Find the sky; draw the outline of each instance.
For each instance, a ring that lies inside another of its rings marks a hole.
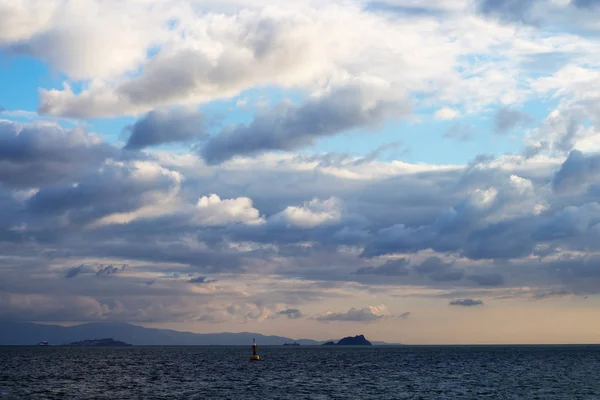
[[[110,320],[196,332],[244,331],[323,340],[364,333],[368,339],[410,344],[527,343],[599,343],[600,331],[600,0],[294,0],[0,0],[0,320],[69,324]]]

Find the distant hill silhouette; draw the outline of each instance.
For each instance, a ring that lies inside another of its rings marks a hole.
[[[373,344],[367,340],[363,334],[352,337],[346,337],[341,339],[336,343],[332,341],[329,341],[323,344],[325,346],[370,346]]]
[[[200,334],[163,329],[147,328],[127,323],[109,322],[89,323],[67,327],[55,325],[47,325],[24,322],[0,322],[0,345],[35,345],[42,341],[47,341],[51,345],[61,345],[79,341],[106,338],[111,338],[135,345],[250,345],[254,337],[259,345],[282,345],[287,342],[295,341],[303,345],[318,345],[323,342],[306,339],[298,339],[276,336],[266,336],[261,334],[244,332],[240,333],[228,333]]]

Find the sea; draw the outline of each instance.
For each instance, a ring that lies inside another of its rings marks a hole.
[[[462,346],[284,347],[259,347],[260,361],[250,361],[251,347],[128,347],[124,348],[0,347],[0,399],[269,399],[561,399],[600,399],[600,346]]]

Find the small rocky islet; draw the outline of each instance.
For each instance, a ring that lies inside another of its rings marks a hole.
[[[363,334],[352,337],[345,337],[341,339],[336,343],[332,341],[327,342],[322,345],[325,346],[370,346],[373,344],[367,340]]]

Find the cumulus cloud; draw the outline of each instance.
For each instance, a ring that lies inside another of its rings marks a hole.
[[[354,81],[346,85],[334,88],[331,92],[309,100],[300,106],[285,102],[258,116],[249,124],[226,128],[206,143],[202,149],[201,154],[209,164],[213,164],[225,161],[237,155],[250,155],[269,150],[291,150],[312,144],[316,138],[333,135],[354,128],[368,127],[372,128],[386,119],[406,116],[410,109],[409,103],[400,87],[395,87],[384,82]]]
[[[129,149],[139,149],[169,143],[188,142],[205,136],[204,117],[200,112],[195,110],[181,109],[174,109],[163,111],[152,111],[125,129],[131,133],[125,147]]]
[[[70,178],[76,177],[101,165],[107,157],[117,157],[117,150],[103,141],[100,137],[90,134],[81,128],[66,129],[57,124],[45,122],[23,124],[5,120],[0,120],[0,182],[15,186],[34,186],[50,184]]]
[[[301,206],[288,206],[286,209],[270,218],[270,222],[275,223],[282,223],[302,228],[314,228],[320,225],[326,224],[339,221],[342,216],[342,211],[341,202],[337,199],[332,197],[326,200],[321,200],[317,198],[306,202]]]
[[[162,28],[167,25],[169,17],[177,19],[179,23],[170,36],[176,39],[161,47],[159,53],[146,61],[142,73],[122,82],[114,88],[105,85],[91,88],[75,95],[68,86],[63,90],[42,91],[41,112],[75,117],[108,115],[144,111],[160,105],[194,103],[235,95],[242,90],[256,85],[275,84],[291,85],[306,82],[318,73],[327,71],[335,60],[348,54],[350,47],[346,37],[335,34],[344,29],[340,20],[333,18],[332,10],[347,16],[352,13],[336,6],[302,12],[279,7],[247,8],[234,15],[218,14],[199,15],[192,5],[179,4],[178,8],[164,9],[157,1],[156,13],[142,13],[149,18],[155,18],[158,13],[163,13],[163,21],[136,20],[136,7],[128,6],[116,7],[113,12],[126,11],[115,19],[115,24],[127,26],[130,39],[122,42],[116,48],[126,50],[128,45],[136,45],[135,51],[131,51],[120,63],[121,69],[135,65],[140,51],[164,37],[164,29],[156,29],[157,24]],[[346,42],[341,46],[332,46],[338,38]],[[187,41],[176,40],[179,35],[186,35]],[[89,66],[81,71],[72,67],[74,73],[90,70]],[[142,28],[155,30],[146,35]],[[97,57],[108,57],[101,50]],[[111,56],[116,57],[119,53],[115,51]]]
[[[314,318],[317,320],[323,322],[337,321],[350,322],[372,322],[388,317],[389,313],[385,305],[380,305],[378,306],[370,306],[362,309],[352,308],[345,312],[328,312]]]
[[[591,185],[597,183],[600,177],[600,157],[596,154],[587,155],[579,151],[575,150],[570,152],[568,157],[554,176],[552,180],[552,186],[557,193],[579,193],[587,188]]]
[[[468,299],[462,299],[450,301],[449,305],[454,306],[470,307],[479,306],[484,304],[482,300],[477,300],[466,298]]]
[[[245,197],[241,197],[236,199],[221,199],[216,193],[209,196],[204,196],[198,200],[196,207],[193,213],[193,221],[201,225],[212,226],[226,225],[234,223],[255,224],[263,223],[264,219],[260,215],[260,211],[253,207],[253,203],[251,199]]]
[[[59,225],[72,224],[78,226],[93,224],[117,224],[128,223],[138,218],[156,217],[169,212],[174,198],[180,189],[181,175],[148,161],[117,162],[109,161],[96,171],[89,173],[76,183],[55,185],[41,189],[27,200],[26,205],[32,216],[53,220]]]
[[[2,12],[0,43],[4,41],[7,49],[14,54],[24,54],[44,60],[60,71],[77,80],[93,78],[108,78],[118,76],[134,69],[145,60],[147,51],[153,45],[160,43],[167,28],[160,20],[166,16],[158,14],[163,10],[158,7],[153,10],[142,2],[124,3],[117,1],[100,2],[92,0],[83,0],[76,2],[64,1],[18,0],[14,2],[4,2],[0,5]]]
[[[290,319],[298,319],[302,317],[303,315],[301,311],[297,309],[287,309],[285,310],[280,311],[276,314],[280,315],[285,316]]]

